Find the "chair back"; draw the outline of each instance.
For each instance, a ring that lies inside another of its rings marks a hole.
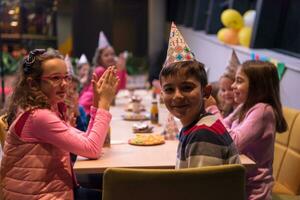
[[[136,169],[114,168],[107,169],[104,173],[103,182],[103,200],[155,200],[164,200],[168,199],[177,200],[202,200],[218,200],[222,199],[239,200],[245,199],[245,168],[241,165],[222,165],[220,166],[216,166],[196,168],[180,169],[176,170],[172,169]]]
[[[2,149],[4,148],[4,144],[6,136],[7,130],[7,124],[5,119],[6,115],[1,115],[0,118],[0,140],[2,148]]]
[[[279,194],[300,195],[300,111],[295,109],[288,108],[284,107],[283,112],[284,116],[288,124],[288,130],[284,133],[280,134],[276,134],[276,138],[274,151],[273,174],[275,180],[275,184],[273,188],[273,192]]]

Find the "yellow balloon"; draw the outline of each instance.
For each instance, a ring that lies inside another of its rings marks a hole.
[[[217,38],[221,41],[224,42],[225,35],[226,33],[226,29],[228,28],[223,28],[219,30],[217,34]]]
[[[243,27],[239,32],[238,34],[239,42],[242,46],[249,47],[251,39],[252,29],[253,28],[247,27]]]
[[[224,11],[223,11],[221,15],[221,20],[224,26],[229,27],[227,28],[240,29],[244,26],[243,18],[239,12],[233,9],[228,9]]]
[[[221,41],[227,44],[231,44],[234,45],[238,44],[238,33],[235,29],[229,28],[223,28],[219,30],[217,34],[217,38]]]

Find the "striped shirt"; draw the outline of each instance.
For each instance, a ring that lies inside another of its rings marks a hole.
[[[198,120],[194,122],[188,126],[181,129],[179,139],[179,143],[177,151],[177,155],[176,168],[185,168],[205,166],[209,166],[227,164],[240,164],[238,152],[234,144],[232,139],[224,126],[219,119],[210,113],[206,113]]]

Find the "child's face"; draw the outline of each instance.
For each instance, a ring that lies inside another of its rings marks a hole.
[[[233,83],[234,82],[230,79],[226,77],[222,77],[219,81],[220,94],[221,98],[225,104],[230,105],[234,104],[234,99],[233,90],[231,86]]]
[[[63,59],[55,58],[54,59],[50,59],[43,62],[42,65],[43,73],[41,77],[41,89],[44,94],[49,98],[51,104],[54,105],[58,103],[59,102],[63,102],[66,97],[66,92],[68,88],[71,81],[71,77],[68,74],[66,65]]]
[[[183,77],[178,75],[176,76],[161,77],[162,93],[162,97],[165,104],[167,108],[175,117],[179,118],[183,126],[187,126],[191,123],[197,118],[204,108],[203,91],[202,87],[200,83],[196,78],[192,77]]]
[[[249,80],[247,76],[242,70],[240,67],[237,71],[235,78],[235,81],[232,86],[234,95],[234,101],[239,104],[245,102],[248,96],[249,84]]]
[[[114,49],[112,47],[108,47],[104,49],[103,50],[103,51],[101,55],[100,56],[100,60],[101,62],[104,67],[108,67],[114,65],[115,65],[115,55],[116,57]]]
[[[89,72],[89,68],[90,68],[89,64],[83,64],[80,68],[78,72],[79,77],[81,78],[87,76]]]

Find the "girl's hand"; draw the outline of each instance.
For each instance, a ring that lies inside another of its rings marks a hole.
[[[213,96],[211,95],[207,98],[205,98],[204,102],[205,100],[204,104],[205,102],[205,108],[206,108],[213,105],[217,105],[217,103]]]
[[[117,59],[116,64],[118,70],[125,70],[126,68],[126,59],[124,55],[124,53],[121,53]]]
[[[94,97],[94,106],[99,108],[103,108],[104,109],[109,110],[110,105],[114,98],[116,93],[116,89],[118,85],[119,79],[116,75],[116,70],[115,66],[110,66],[103,74],[99,79],[96,74],[93,74],[93,80],[92,78]]]

